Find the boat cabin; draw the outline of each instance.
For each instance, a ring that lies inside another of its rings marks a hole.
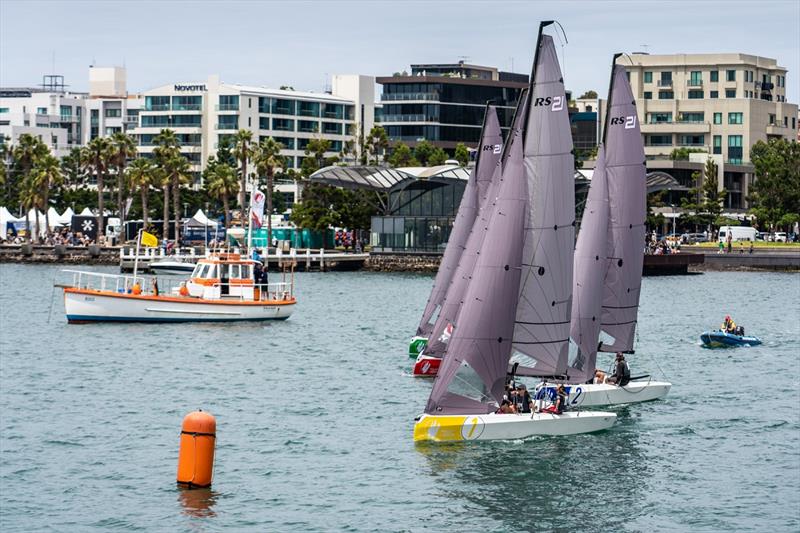
[[[240,299],[254,299],[256,290],[254,276],[256,261],[251,259],[242,258],[240,254],[232,253],[221,253],[199,260],[186,285],[190,296],[208,299],[219,299],[228,296]]]

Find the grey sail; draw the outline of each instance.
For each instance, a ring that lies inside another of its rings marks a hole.
[[[480,208],[457,267],[447,291],[440,312],[429,337],[428,343],[424,350],[424,355],[443,358],[449,339],[450,333],[457,321],[466,291],[472,278],[474,269],[481,251],[486,233],[478,229],[487,226],[491,210],[492,203],[497,197],[503,165],[506,163],[509,151],[505,148],[502,153],[500,161],[496,162],[491,181],[486,187],[484,195],[480,201]],[[519,100],[512,126],[512,131],[520,129],[526,108],[525,90]]]
[[[485,197],[502,149],[502,136],[495,106],[488,105],[486,111],[477,160],[464,191],[447,245],[430,295],[417,330],[417,335],[429,336],[438,316],[448,288],[458,265],[480,207],[480,203]]]
[[[537,65],[529,101],[528,122],[524,132],[524,169],[527,182],[527,209],[524,229],[523,262],[514,329],[512,357],[528,375],[559,376],[566,374],[568,360],[574,245],[574,157],[565,90],[552,36],[543,36],[540,40]]]
[[[578,348],[577,355],[570,364],[568,371],[569,381],[581,383],[591,379],[595,372],[598,339],[601,325],[602,307],[605,274],[608,266],[607,253],[607,241],[609,209],[604,147],[598,149],[596,165],[593,173],[575,249],[570,336]]]
[[[632,352],[639,304],[643,262],[646,210],[646,174],[644,150],[634,98],[623,66],[614,65],[605,132],[605,165],[608,184],[609,209],[608,248],[609,265],[606,273],[601,324],[602,331],[614,338],[613,342],[601,344],[600,351]]]
[[[492,202],[487,223],[474,229],[484,234],[484,243],[473,272],[472,281],[468,286],[458,320],[448,344],[446,354],[436,378],[425,412],[431,414],[460,414],[492,412],[503,394],[511,344],[521,268],[522,252],[521,243],[527,203],[527,186],[523,172],[522,145],[519,130],[511,133],[509,156],[504,168],[497,196]]]

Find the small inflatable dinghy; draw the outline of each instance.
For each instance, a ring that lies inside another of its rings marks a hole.
[[[753,346],[762,344],[762,341],[758,337],[732,334],[721,330],[703,332],[700,337],[704,345],[708,347],[735,347],[748,345]]]

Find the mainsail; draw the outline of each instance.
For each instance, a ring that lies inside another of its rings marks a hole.
[[[437,318],[447,291],[458,265],[479,210],[481,201],[485,198],[502,150],[502,136],[495,106],[487,105],[476,163],[465,188],[450,237],[430,295],[417,330],[417,335],[429,336]]]
[[[506,142],[499,161],[495,163],[491,179],[479,203],[480,207],[454,275],[448,288],[440,312],[430,335],[428,343],[424,350],[424,355],[436,357],[443,357],[453,328],[457,320],[464,300],[464,296],[473,276],[473,272],[482,248],[485,234],[480,228],[486,228],[492,209],[492,205],[498,194],[501,175],[509,153],[509,146]],[[512,123],[511,131],[520,130],[526,108],[526,90],[523,90],[519,100]]]
[[[524,131],[524,166],[527,183],[527,208],[525,224],[522,273],[513,339],[513,359],[522,365],[520,372],[528,375],[549,376],[566,374],[568,356],[575,228],[574,203],[574,162],[570,123],[564,85],[552,36],[543,36],[539,41],[538,60],[529,97],[528,123]],[[529,359],[536,362],[531,366]]]
[[[584,382],[594,375],[598,340],[601,324],[602,302],[605,275],[608,267],[607,256],[607,240],[609,213],[609,208],[605,162],[605,150],[602,145],[598,151],[597,159],[588,194],[576,245],[574,262],[575,268],[572,301],[570,336],[577,346],[578,351],[568,370],[569,380],[573,382]]]
[[[610,343],[602,343],[600,351],[620,351],[632,353],[639,301],[642,275],[646,212],[646,173],[644,148],[634,98],[623,66],[614,64],[604,136],[605,154],[605,166],[608,183],[609,210],[608,245],[609,266],[606,272],[601,325],[602,330],[615,339]]]
[[[552,22],[543,22],[540,26],[526,112],[520,116],[522,127],[514,130],[509,141],[509,157],[503,168],[498,193],[485,226],[476,224],[473,231],[483,233],[483,242],[460,312],[426,408],[426,414],[456,414],[489,412],[501,401],[512,350],[534,359],[539,370],[539,364],[553,371],[565,372],[569,325],[569,307],[572,277],[574,198],[572,146],[564,88],[552,38],[542,35],[542,28]]]

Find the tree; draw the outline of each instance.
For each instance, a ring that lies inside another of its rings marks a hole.
[[[146,158],[141,157],[134,160],[127,168],[127,181],[132,193],[138,190],[141,196],[143,220],[143,228],[147,229],[149,220],[148,203],[149,192],[150,186],[159,182],[157,175],[157,169],[151,160]]]
[[[592,90],[588,90],[579,97],[579,99],[596,99],[598,96],[596,91]]]
[[[226,164],[235,169],[237,164],[236,158],[233,153],[234,142],[231,135],[220,135],[218,146],[216,153],[216,161],[219,163]]]
[[[83,165],[81,163],[81,149],[76,147],[71,149],[69,153],[61,159],[61,171],[64,177],[65,183],[70,186],[75,187],[85,184],[86,176]]]
[[[48,147],[36,136],[29,134],[21,134],[18,139],[16,145],[13,145],[9,152],[11,157],[11,171],[6,180],[6,189],[8,192],[6,199],[10,204],[19,202],[23,203],[20,197],[22,191],[25,186],[23,182],[28,179],[35,163],[39,158],[43,157],[49,153]]]
[[[377,165],[379,162],[379,158],[389,146],[388,136],[385,130],[380,126],[375,125],[370,131],[366,139],[367,155],[367,163],[370,163],[370,155],[374,157],[373,163]]]
[[[99,244],[101,238],[104,234],[104,181],[107,170],[112,157],[111,144],[108,138],[98,137],[91,140],[84,149],[84,154],[83,158],[85,167],[96,175],[98,206],[97,224],[98,226],[96,240]]]
[[[418,143],[414,149],[414,156],[417,161],[423,166],[430,166],[429,161],[430,157],[434,154],[435,148],[428,140],[423,140]]]
[[[462,143],[458,143],[455,148],[454,159],[457,160],[462,167],[466,167],[469,162],[469,152],[466,146]]]
[[[233,152],[235,157],[241,164],[240,179],[239,202],[243,217],[245,213],[245,207],[247,188],[247,165],[248,161],[252,155],[252,131],[239,129],[234,138],[234,147]]]
[[[390,165],[396,168],[400,167],[419,166],[419,163],[413,155],[411,149],[404,143],[401,142],[395,145],[391,155],[388,160]]]
[[[286,164],[285,159],[280,153],[284,146],[270,137],[261,141],[256,148],[254,156],[254,161],[258,176],[265,176],[267,181],[267,191],[266,195],[267,207],[267,239],[268,247],[272,242],[272,228],[271,217],[273,213],[273,180],[276,169],[285,167]],[[313,139],[309,144],[312,145]]]
[[[179,154],[167,160],[164,166],[164,173],[169,180],[172,191],[173,205],[173,213],[175,228],[175,234],[174,236],[176,244],[180,242],[180,224],[181,220],[180,209],[180,186],[191,181],[190,165],[188,160],[183,156]],[[165,225],[167,223],[165,218]]]
[[[333,207],[338,204],[341,190],[334,187],[318,183],[308,183],[303,190],[302,201],[293,207],[291,219],[297,226],[314,230],[324,230],[332,226],[339,226],[341,219],[339,214]]]
[[[301,174],[304,178],[308,178],[314,172],[319,169],[333,164],[338,161],[338,157],[325,157],[325,153],[330,151],[330,141],[322,138],[318,138],[309,140],[304,152],[305,154],[300,166]]]
[[[713,159],[708,158],[702,172],[693,172],[692,177],[696,186],[689,191],[689,196],[681,199],[681,208],[689,212],[681,217],[695,225],[701,224],[707,226],[715,225],[722,211],[722,203],[727,194],[725,190],[718,190],[718,167]]]
[[[681,147],[672,150],[669,156],[670,160],[684,160],[689,161],[689,153],[706,153],[705,149]]]
[[[19,199],[25,213],[26,229],[26,239],[30,244],[31,238],[29,215],[30,210],[41,206],[43,202],[42,199],[42,189],[40,185],[41,178],[38,175],[38,169],[32,169],[19,183]],[[35,221],[34,219],[35,229],[34,234],[38,240],[40,234],[39,219],[38,213],[34,210],[35,214]]]
[[[230,212],[229,199],[237,194],[239,190],[239,183],[235,168],[227,163],[214,160],[213,155],[209,160],[205,173],[204,180],[210,197],[222,200],[224,211],[225,228],[228,229],[230,222]]]
[[[117,180],[117,204],[120,220],[120,227],[124,229],[126,216],[125,209],[125,204],[127,197],[125,182],[125,169],[130,159],[136,156],[136,142],[132,136],[121,132],[112,135],[111,142],[112,159],[116,168]]]
[[[163,190],[164,195],[163,202],[163,222],[162,239],[167,241],[169,234],[169,207],[170,189],[172,181],[171,176],[167,170],[168,165],[170,161],[180,156],[180,144],[174,131],[169,129],[162,129],[158,135],[153,139],[154,148],[153,153],[155,158],[156,166],[161,171],[157,174],[158,180],[154,185],[160,186]]]
[[[37,160],[34,166],[34,185],[40,189],[42,202],[41,208],[45,215],[46,226],[45,231],[48,237],[50,233],[49,214],[49,201],[51,190],[59,188],[63,183],[63,176],[61,172],[60,161],[50,153]]]
[[[755,214],[758,220],[768,225],[770,229],[782,227],[791,232],[790,226],[800,218],[800,145],[795,141],[788,141],[784,139],[772,139],[767,142],[759,141],[751,149],[750,158],[755,168],[756,179],[752,187],[749,198],[752,204],[751,213]]]
[[[431,154],[428,161],[428,166],[434,166],[443,165],[448,158],[448,154],[440,147],[436,147]]]

